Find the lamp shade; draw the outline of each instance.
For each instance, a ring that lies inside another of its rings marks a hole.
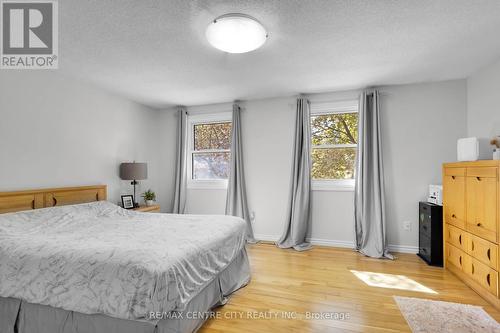
[[[137,163],[133,162],[135,163],[122,163],[120,166],[120,178],[123,180],[142,180],[147,179],[147,163]]]

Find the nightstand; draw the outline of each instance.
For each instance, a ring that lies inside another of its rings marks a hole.
[[[134,211],[145,212],[159,213],[160,211],[160,205],[153,205],[151,206],[142,206],[135,208],[133,208]]]

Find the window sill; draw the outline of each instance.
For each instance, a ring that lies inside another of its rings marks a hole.
[[[188,181],[187,188],[188,189],[211,190],[227,190],[228,182],[227,180],[202,180],[192,181]]]
[[[312,180],[312,191],[321,191],[342,192],[354,192],[355,188],[355,184],[354,180]]]

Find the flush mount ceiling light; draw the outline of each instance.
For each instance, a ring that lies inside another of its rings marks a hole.
[[[220,50],[230,53],[243,53],[252,51],[262,46],[265,42],[268,36],[266,31],[262,24],[252,17],[244,14],[225,14],[213,20],[207,28],[206,33],[206,37],[211,45]]]

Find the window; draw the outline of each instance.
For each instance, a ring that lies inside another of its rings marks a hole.
[[[323,189],[330,190],[352,189],[354,185],[354,176],[357,144],[358,138],[358,105],[357,101],[349,101],[347,102],[325,103],[313,103],[311,107],[312,163],[312,170],[313,188],[319,190]]]
[[[189,187],[194,188],[225,188],[227,185],[227,180],[229,176],[229,170],[232,126],[230,113],[221,113],[209,115],[197,115],[189,116],[189,133],[188,137],[189,141],[188,172]]]

